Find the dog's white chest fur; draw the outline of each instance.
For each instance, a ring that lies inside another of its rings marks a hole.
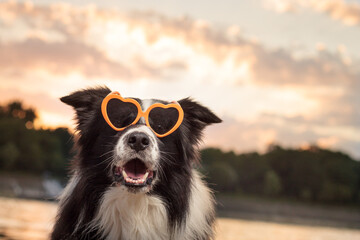
[[[111,187],[105,192],[96,217],[93,221],[93,226],[102,230],[102,235],[108,240],[128,239],[135,240],[154,240],[183,239],[181,240],[193,239],[194,235],[200,236],[211,233],[211,226],[207,225],[206,217],[208,213],[213,211],[213,199],[208,188],[204,184],[197,172],[193,170],[192,184],[191,187],[189,207],[189,213],[186,218],[186,224],[170,231],[165,203],[159,197],[140,193],[135,194],[130,192],[124,187]]]
[[[131,193],[124,187],[112,187],[105,193],[97,216],[94,220],[97,226],[103,230],[103,234],[108,240],[123,239],[141,239],[145,240],[158,239],[170,239],[167,227],[167,216],[165,206],[160,198],[140,193],[137,194]]]

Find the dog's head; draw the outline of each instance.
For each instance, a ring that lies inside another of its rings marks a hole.
[[[146,117],[142,116],[133,124],[125,124],[131,123],[135,118],[136,113],[123,110],[128,106],[108,103],[105,109],[107,115],[111,116],[110,124],[102,109],[103,101],[110,92],[109,88],[94,88],[75,92],[60,99],[65,103],[72,106],[76,110],[77,130],[77,145],[79,149],[79,155],[75,162],[77,170],[88,178],[91,183],[96,185],[123,187],[133,192],[149,192],[157,184],[165,184],[173,178],[175,174],[189,174],[184,170],[189,168],[198,159],[197,152],[197,145],[201,139],[202,131],[209,124],[222,122],[221,120],[207,108],[188,98],[177,101],[183,114],[183,118],[180,125],[168,135],[161,135],[162,127],[168,124],[174,124],[179,117],[180,113],[176,113],[172,118],[172,123],[167,118],[171,112],[165,113],[149,113]],[[130,98],[138,103],[140,111],[144,112],[155,103],[160,103],[166,106],[173,103],[159,100],[145,100]],[[126,127],[117,130],[116,123]]]

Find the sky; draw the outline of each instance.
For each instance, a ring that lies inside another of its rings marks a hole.
[[[274,143],[289,147],[306,147],[315,144],[321,147],[344,151],[360,160],[360,96],[360,43],[360,1],[328,0],[252,0],[197,1],[149,0],[126,1],[122,0],[92,1],[75,0],[61,1],[38,0],[34,1],[0,1],[0,103],[4,104],[15,99],[23,101],[26,106],[34,107],[39,117],[35,127],[45,127],[74,126],[72,109],[59,101],[59,98],[79,89],[105,85],[126,97],[155,98],[167,100],[178,100],[190,96],[211,109],[223,119],[223,123],[207,127],[204,138],[204,146],[211,146],[238,152],[265,151],[269,145]]]

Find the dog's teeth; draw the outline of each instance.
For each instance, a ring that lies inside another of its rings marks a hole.
[[[128,177],[128,176],[124,170],[122,170],[122,173],[125,179],[129,178]]]
[[[145,180],[146,180],[147,176],[148,178],[149,172],[146,172],[142,179]]]
[[[122,169],[120,170],[123,176],[123,180],[124,178],[125,182],[130,183],[137,185],[140,185],[145,183],[147,184],[151,184],[152,180],[153,179],[148,179],[148,177],[150,173],[149,171],[146,172],[142,178],[133,179],[133,178],[128,176],[124,169]]]

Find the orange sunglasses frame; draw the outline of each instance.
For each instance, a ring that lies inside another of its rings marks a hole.
[[[175,131],[181,124],[183,120],[184,116],[184,112],[179,103],[175,102],[166,105],[161,103],[155,103],[150,106],[144,113],[142,110],[140,104],[136,100],[129,98],[123,98],[120,94],[119,92],[111,92],[103,99],[101,107],[102,114],[105,120],[108,124],[112,128],[117,131],[121,131],[130,126],[135,124],[139,121],[141,117],[144,117],[147,126],[154,132],[157,137],[164,137],[169,135]],[[113,125],[110,120],[107,113],[107,106],[108,102],[112,99],[119,99],[120,101],[134,104],[137,108],[138,112],[137,116],[133,122],[125,127],[121,128],[118,128]],[[172,108],[174,108],[178,111],[179,115],[178,119],[176,123],[173,128],[172,128],[167,132],[163,134],[159,134],[152,129],[149,122],[149,114],[152,109],[157,108],[157,107],[165,109]]]

